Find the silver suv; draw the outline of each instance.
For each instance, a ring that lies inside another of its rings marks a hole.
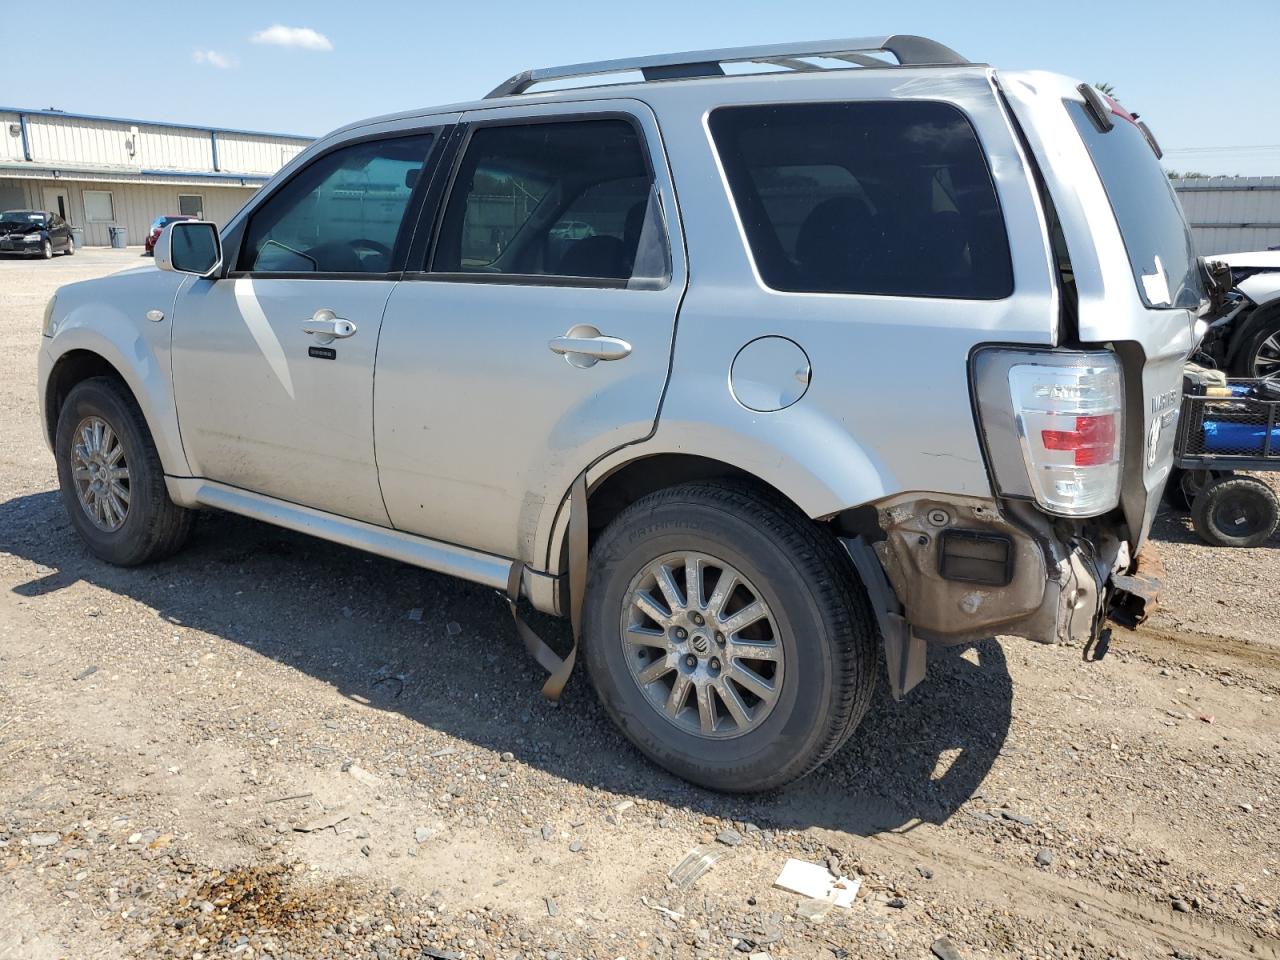
[[[998,71],[921,37],[899,36],[686,53],[524,72],[476,102],[373,119],[332,132],[292,162],[226,225],[174,222],[158,241],[156,265],[62,288],[46,312],[39,393],[67,512],[94,554],[122,566],[157,560],[181,547],[196,508],[227,510],[507,591],[520,636],[560,692],[579,648],[605,708],[644,754],[695,783],[731,791],[765,790],[806,774],[834,753],[867,711],[882,646],[896,697],[923,677],[926,648],[1003,634],[1050,642],[1094,642],[1116,605],[1135,617],[1146,592],[1138,559],[1170,467],[1182,372],[1202,298],[1204,272],[1146,126],[1089,86],[1048,73]],[[519,599],[573,621],[574,651],[561,657],[519,618]]]

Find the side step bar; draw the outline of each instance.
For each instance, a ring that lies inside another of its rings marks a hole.
[[[216,508],[402,562],[413,566],[488,586],[505,593],[512,562],[505,558],[335,515],[223,484],[196,478],[166,477],[171,498],[182,504]],[[525,568],[522,591],[537,608],[546,612],[555,612],[559,578],[531,571]]]

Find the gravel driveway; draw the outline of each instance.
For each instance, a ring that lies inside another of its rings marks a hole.
[[[882,687],[871,714],[844,751],[812,777],[768,797],[725,797],[692,788],[647,764],[611,727],[580,674],[559,706],[547,703],[494,592],[228,515],[202,514],[189,547],[168,564],[121,571],[90,558],[65,520],[37,417],[33,386],[42,306],[57,284],[143,264],[134,251],[87,250],[48,262],[0,261],[0,806],[0,958],[231,957],[521,958],[527,960],[643,958],[1080,957],[1274,957],[1280,955],[1280,654],[1276,635],[1280,540],[1258,550],[1218,551],[1196,543],[1179,516],[1162,517],[1155,533],[1170,575],[1165,607],[1140,633],[1119,633],[1102,663],[1083,663],[1080,650],[1004,639],[931,654],[928,682],[897,705]],[[863,881],[854,907],[805,920],[800,897],[771,885],[789,856],[815,862]],[[684,890],[668,881],[668,871],[701,844],[724,856]]]

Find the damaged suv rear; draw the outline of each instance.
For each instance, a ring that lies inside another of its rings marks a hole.
[[[927,647],[1007,634],[1047,642],[1095,642],[1110,611],[1140,620],[1149,589],[1141,554],[1171,464],[1182,372],[1202,299],[1202,267],[1146,126],[1091,87],[1052,74],[999,72],[922,37],[893,36],[674,54],[521,72],[480,101],[377,118],[333,132],[292,162],[221,231],[199,220],[168,225],[157,244],[158,269],[62,288],[47,312],[40,395],[70,519],[95,553],[123,565],[156,559],[180,547],[193,508],[226,509],[505,590],[524,645],[552,675],[544,691],[557,697],[580,650],[606,711],[644,754],[689,780],[722,790],[774,788],[816,768],[850,736],[869,706],[882,648],[896,697],[923,678]],[[519,618],[520,600],[572,620],[575,649],[562,658]]]

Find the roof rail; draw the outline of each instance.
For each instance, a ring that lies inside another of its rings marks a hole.
[[[822,69],[803,60],[809,57],[835,59],[866,67],[884,67],[893,65],[868,54],[889,53],[896,57],[899,66],[962,65],[970,62],[949,47],[924,37],[900,34],[891,36],[788,43],[684,52],[526,70],[512,77],[487,94],[486,99],[522,94],[536,84],[550,81],[636,71],[641,72],[646,81],[716,76],[724,75],[722,63],[753,62],[771,64],[797,72]]]

